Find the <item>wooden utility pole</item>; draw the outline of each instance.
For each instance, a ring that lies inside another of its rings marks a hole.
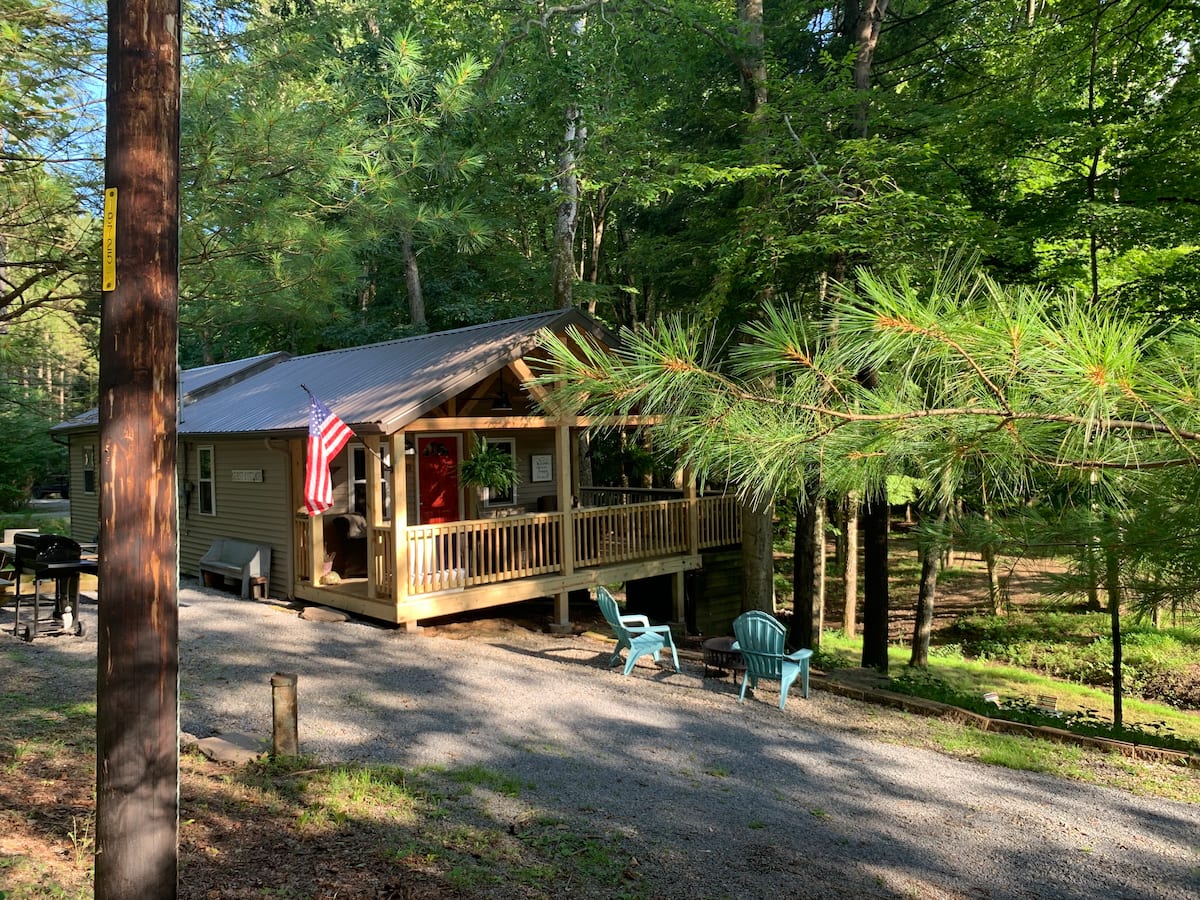
[[[97,899],[176,897],[177,889],[178,778],[178,606],[176,458],[178,295],[180,51],[180,0],[109,0],[106,167],[106,212],[100,348],[100,587],[97,689],[97,795],[95,893]]]

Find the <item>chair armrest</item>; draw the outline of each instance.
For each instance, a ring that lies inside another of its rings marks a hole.
[[[813,654],[812,649],[802,649],[789,654],[785,654],[784,658],[794,662],[799,662],[811,658]]]
[[[629,615],[623,615],[619,617],[622,625],[628,627],[633,626],[648,629],[651,627],[647,616],[631,614]]]

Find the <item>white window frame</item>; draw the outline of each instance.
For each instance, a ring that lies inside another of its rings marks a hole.
[[[379,465],[383,499],[382,521],[390,521],[390,510],[391,504],[389,480],[386,473],[390,465],[390,450],[386,447],[381,448],[382,460],[378,460],[365,444],[353,442],[348,445],[348,487],[349,491],[348,504],[350,511],[366,516],[366,503],[361,511],[356,508],[356,491],[358,486],[362,485],[366,497],[367,475],[366,466],[374,459]],[[359,458],[360,451],[363,462],[360,472]]]
[[[497,499],[493,499],[491,490],[487,488],[482,489],[482,502],[485,508],[494,508],[512,506],[516,505],[516,484],[508,490],[508,494]],[[484,438],[484,447],[499,446],[507,446],[510,455],[515,463],[517,459],[515,438]]]
[[[82,446],[83,493],[87,495],[95,495],[97,491],[96,466],[96,448],[94,444],[90,444]],[[88,475],[89,471],[91,474],[91,481],[90,490],[88,484],[89,480]]]
[[[197,510],[200,515],[216,516],[217,512],[216,499],[216,484],[215,451],[212,445],[197,446]],[[210,504],[210,509],[205,509],[205,485],[207,485]],[[205,478],[203,461],[206,454],[208,458],[208,476]]]

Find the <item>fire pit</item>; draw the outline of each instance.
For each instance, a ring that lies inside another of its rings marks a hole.
[[[726,671],[731,672],[735,685],[737,681],[737,674],[745,671],[745,665],[740,650],[734,649],[735,637],[716,637],[705,640],[702,644],[703,656],[705,668],[704,677],[708,677],[710,668],[716,670],[722,674]]]

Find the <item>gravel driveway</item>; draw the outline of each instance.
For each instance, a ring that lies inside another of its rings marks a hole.
[[[301,749],[326,761],[371,760],[409,766],[480,766],[517,777],[528,786],[515,804],[617,836],[645,871],[670,872],[665,897],[1019,897],[1194,898],[1200,895],[1200,808],[1032,774],[991,767],[870,740],[873,707],[816,690],[806,702],[795,688],[783,713],[772,685],[740,705],[729,679],[703,679],[700,665],[685,663],[681,675],[642,664],[627,678],[606,666],[612,645],[583,636],[556,637],[514,628],[461,640],[406,634],[357,622],[326,624],[302,620],[291,609],[202,590],[186,579],[181,589],[181,729],[199,736],[235,732],[270,738],[272,672],[298,672]],[[84,608],[87,638],[35,641],[33,655],[85,690],[95,652],[95,606]]]

